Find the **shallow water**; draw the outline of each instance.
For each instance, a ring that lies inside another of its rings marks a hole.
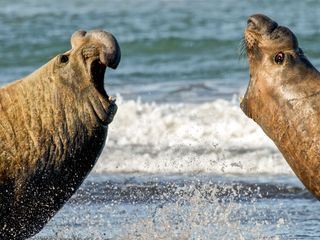
[[[265,176],[255,177],[196,175],[154,175],[126,174],[124,175],[103,175],[91,176],[79,191],[35,239],[178,239],[301,239],[312,238],[317,239],[320,233],[320,221],[317,211],[319,207],[318,202],[301,185],[294,177],[269,177]]]
[[[249,78],[246,60],[239,58],[239,47],[247,16],[257,12],[265,13],[283,25],[289,26],[296,34],[304,51],[316,67],[320,67],[319,41],[320,17],[318,1],[258,1],[177,0],[135,1],[72,0],[42,1],[38,0],[18,1],[1,0],[0,5],[0,25],[2,32],[0,36],[0,84],[4,85],[33,71],[54,56],[69,49],[69,38],[76,29],[102,28],[111,31],[119,40],[123,56],[119,69],[107,71],[106,89],[110,95],[117,95],[119,110],[110,128],[107,144],[93,172],[78,192],[34,239],[316,239],[320,237],[318,212],[319,204],[303,187],[294,175],[274,145],[256,125],[240,111],[238,99],[245,89]]]

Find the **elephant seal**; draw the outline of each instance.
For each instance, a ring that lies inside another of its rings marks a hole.
[[[280,26],[268,17],[260,14],[256,14],[248,18],[247,27],[244,33],[245,45],[249,64],[250,80],[247,90],[243,99],[240,104],[242,110],[248,117],[253,119],[274,142],[292,169],[308,190],[318,199],[320,199],[320,74],[316,69],[309,61],[299,46],[296,36],[286,27]]]
[[[39,232],[50,219],[75,192],[93,167],[102,150],[106,140],[108,125],[112,120],[117,108],[115,103],[107,94],[104,88],[104,75],[107,66],[115,69],[118,65],[121,57],[119,45],[113,35],[101,30],[94,30],[89,32],[77,31],[72,35],[71,40],[72,49],[55,57],[46,64],[28,76],[0,89],[0,239],[25,239]]]

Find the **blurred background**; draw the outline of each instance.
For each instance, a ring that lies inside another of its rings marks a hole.
[[[318,1],[260,0],[240,1],[192,0],[117,0],[113,1],[93,0],[55,0],[30,0],[18,1],[0,0],[0,84],[3,85],[27,75],[58,54],[70,49],[70,37],[75,30],[101,28],[112,32],[117,38],[122,50],[122,60],[117,70],[107,70],[105,84],[108,94],[116,96],[119,109],[114,121],[110,126],[107,144],[94,170],[77,194],[59,213],[35,239],[270,239],[315,239],[320,236],[319,217],[315,214],[319,208],[318,204],[296,178],[274,145],[254,122],[244,116],[239,107],[239,97],[244,93],[249,79],[246,57],[240,58],[240,44],[248,15],[256,13],[264,13],[282,25],[288,26],[297,36],[301,47],[314,65],[320,67],[320,10]]]

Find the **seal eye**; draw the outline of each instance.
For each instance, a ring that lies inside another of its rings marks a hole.
[[[282,64],[284,62],[285,54],[282,52],[280,52],[276,54],[274,60],[276,64]]]
[[[69,59],[70,58],[66,55],[61,55],[60,60],[61,63],[67,63]]]

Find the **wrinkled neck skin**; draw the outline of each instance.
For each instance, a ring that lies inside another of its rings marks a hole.
[[[52,216],[77,189],[94,165],[104,146],[107,133],[107,127],[100,124],[96,111],[102,104],[107,109],[109,103],[102,97],[92,84],[77,90],[62,81],[57,81],[53,72],[54,59],[35,72],[23,79],[0,89],[0,168],[3,172],[0,172],[0,239],[9,239],[16,235],[10,235],[10,230],[11,225],[16,229],[20,225],[21,233],[13,233],[23,238],[30,237],[30,232],[36,234]],[[28,226],[29,219],[38,219],[38,226]],[[24,216],[23,218],[17,219],[17,216]]]
[[[243,101],[240,106],[246,114],[261,126],[264,131],[275,143],[284,156],[290,166],[306,187],[320,200],[320,178],[319,174],[320,164],[320,124],[319,120],[320,112],[320,74],[304,56],[289,71],[269,72],[268,69],[261,64],[253,64],[249,58],[250,70],[250,83]]]

